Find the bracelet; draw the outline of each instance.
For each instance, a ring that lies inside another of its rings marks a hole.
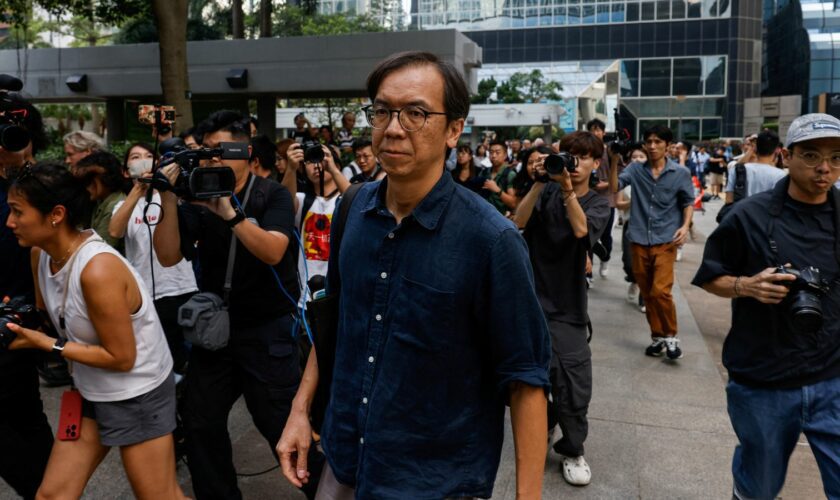
[[[563,205],[566,206],[567,206],[568,199],[569,200],[574,199],[576,198],[576,194],[572,191],[568,196],[564,196],[563,201]]]
[[[740,280],[742,279],[742,276],[740,276],[735,279],[734,286],[734,292],[736,297],[740,297],[742,296],[739,289]]]

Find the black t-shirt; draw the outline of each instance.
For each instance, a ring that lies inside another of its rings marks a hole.
[[[269,265],[259,260],[238,241],[234,265],[229,308],[232,325],[241,326],[256,325],[292,312],[296,307],[280,289]],[[201,266],[200,290],[223,296],[224,281],[230,245],[231,231],[223,220],[203,207],[182,202],[178,211],[182,254],[189,259],[198,258]],[[248,202],[244,207],[245,216],[252,221],[256,220],[263,230],[280,232],[289,238],[289,245],[281,261],[274,268],[288,294],[297,302],[299,295],[296,266],[298,244],[294,232],[294,206],[290,193],[284,187],[272,180],[256,177]],[[239,200],[244,200],[245,188],[236,195]]]
[[[710,173],[717,174],[723,174],[727,171],[727,166],[724,155],[716,153],[712,155],[708,164],[708,169]],[[723,160],[725,161],[713,161],[711,160]]]
[[[4,178],[0,176],[0,300],[6,296],[12,298],[23,295],[29,303],[34,304],[34,289],[30,263],[30,249],[20,246],[13,232],[6,225],[10,210],[7,200],[7,196],[10,183]],[[0,398],[5,397],[21,387],[29,387],[22,383],[24,374],[31,375],[35,370],[35,360],[36,352],[32,350],[10,351],[0,348]]]
[[[587,324],[587,296],[585,276],[585,269],[587,252],[600,237],[605,228],[610,212],[608,201],[591,190],[578,200],[586,215],[588,227],[588,235],[582,238],[576,238],[568,218],[559,184],[549,182],[538,200],[524,232],[534,270],[536,290],[541,305],[548,319],[574,324]]]
[[[747,385],[776,388],[796,388],[840,375],[840,287],[837,283],[840,269],[835,251],[835,232],[833,208],[830,202],[819,205],[810,205],[797,202],[785,194],[783,210],[776,219],[773,237],[777,243],[779,258],[774,258],[768,242],[769,207],[773,194],[781,187],[787,189],[788,181],[781,181],[775,190],[755,195],[738,203],[707,240],[703,261],[692,283],[699,287],[722,275],[751,276],[769,267],[789,263],[797,269],[812,265],[820,270],[822,278],[832,283],[830,292],[821,299],[824,320],[822,330],[814,335],[795,334],[788,323],[789,311],[787,302],[777,305],[763,304],[753,298],[739,298],[732,301],[732,325],[723,347],[723,362],[733,380]]]

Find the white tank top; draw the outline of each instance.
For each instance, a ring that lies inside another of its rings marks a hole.
[[[50,271],[50,256],[45,252],[41,251],[38,267],[38,283],[49,315],[54,325],[59,328],[60,309],[64,298],[64,288],[69,285],[64,314],[66,328],[63,333],[70,341],[88,345],[100,345],[99,338],[89,318],[80,282],[80,275],[90,260],[98,254],[109,253],[118,257],[132,273],[141,295],[143,305],[131,317],[136,346],[136,360],[133,368],[127,372],[119,372],[89,366],[72,361],[72,373],[75,384],[85,399],[97,402],[121,401],[147,393],[162,384],[172,371],[173,363],[160,322],[149,295],[137,273],[119,253],[106,243],[94,232],[90,230],[90,240],[77,249],[66,265],[55,274]]]

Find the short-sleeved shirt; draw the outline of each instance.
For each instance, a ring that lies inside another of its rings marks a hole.
[[[300,231],[301,240],[303,245],[303,258],[298,258],[298,275],[302,292],[307,281],[313,277],[318,275],[326,277],[330,252],[330,243],[331,223],[338,196],[327,198],[320,196],[312,197],[311,204],[304,215],[303,211],[307,196],[303,193],[297,193],[298,208],[295,217],[295,221]],[[309,299],[301,294],[303,300]]]
[[[672,242],[675,233],[683,223],[683,210],[694,203],[694,190],[689,170],[669,160],[661,172],[658,178],[654,179],[649,163],[632,163],[619,174],[619,190],[631,184],[633,191],[633,196],[631,200],[631,211],[627,236],[631,242],[645,246],[650,246]]]
[[[299,297],[299,288],[296,269],[297,247],[294,232],[294,207],[290,193],[284,187],[272,180],[256,177],[248,202],[243,208],[249,223],[256,222],[262,230],[279,232],[289,238],[289,245],[282,259],[274,268],[285,290],[296,302],[291,302],[281,290],[269,266],[257,258],[238,240],[233,271],[229,309],[232,326],[244,326],[257,325],[292,312]],[[198,257],[201,266],[200,291],[223,295],[224,281],[232,231],[223,220],[203,207],[181,202],[178,212],[182,255],[191,260]],[[236,194],[238,200],[244,200],[244,189]]]
[[[338,338],[331,398],[322,431],[322,443],[329,464],[340,482],[356,488],[357,498],[395,499],[491,496],[503,442],[505,406],[511,383],[518,382],[547,389],[550,350],[547,326],[534,291],[534,283],[525,243],[516,227],[475,194],[456,184],[441,164],[441,178],[427,196],[398,224],[385,205],[388,179],[364,185],[353,200],[346,223],[339,260],[341,282]]]
[[[789,314],[788,301],[778,305],[764,304],[753,298],[737,298],[732,301],[732,325],[723,347],[723,361],[731,379],[746,385],[774,388],[795,388],[840,376],[840,287],[837,283],[840,271],[835,251],[836,230],[832,204],[811,205],[795,201],[787,195],[787,181],[779,181],[785,204],[776,220],[773,236],[778,248],[778,258],[770,251],[768,229],[771,216],[769,209],[775,190],[760,193],[737,203],[707,240],[702,263],[692,283],[701,286],[721,276],[752,276],[767,268],[789,263],[797,270],[811,265],[820,269],[821,277],[832,283],[830,292],[820,300],[824,316],[823,327],[815,336],[793,333],[788,321]]]
[[[534,270],[537,294],[546,317],[550,320],[582,325],[588,323],[585,269],[587,252],[602,235],[610,215],[610,208],[606,199],[592,190],[578,200],[586,216],[588,235],[577,239],[568,218],[568,213],[563,203],[563,194],[557,183],[548,183],[535,206],[524,233]]]
[[[766,191],[771,190],[779,180],[786,176],[784,170],[777,168],[773,165],[769,165],[760,163],[745,163],[746,177],[746,196],[748,197]],[[728,171],[727,182],[723,192],[735,192],[736,175],[734,164]]]
[[[514,168],[506,165],[500,168],[498,172],[494,175],[490,169],[480,172],[485,179],[490,179],[494,180],[501,190],[504,192],[513,187],[514,180],[517,173]],[[501,195],[487,190],[482,190],[481,195],[494,206],[499,213],[503,215],[507,213],[510,209],[501,199]]]
[[[710,158],[708,162],[708,170],[710,173],[722,175],[726,172],[726,168],[727,162],[713,161],[711,160],[726,160],[725,156],[715,153]]]

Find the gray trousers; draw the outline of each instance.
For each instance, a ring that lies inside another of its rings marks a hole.
[[[549,431],[558,423],[564,436],[554,444],[554,450],[559,454],[570,457],[576,457],[584,454],[584,442],[588,434],[587,414],[592,392],[592,376],[591,351],[587,341],[588,331],[586,325],[578,325],[549,320],[548,324],[551,336],[552,348],[552,357],[550,365],[550,375],[552,400],[548,406],[548,417]]]

